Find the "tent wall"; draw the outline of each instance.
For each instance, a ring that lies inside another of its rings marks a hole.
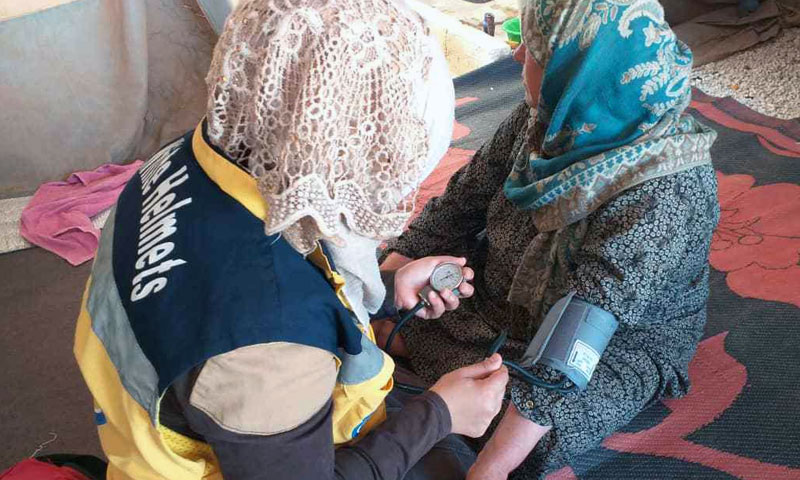
[[[0,11],[0,182],[0,199],[32,192],[41,182],[63,178],[72,171],[90,169],[107,162],[126,163],[137,158],[145,158],[164,143],[195,125],[205,111],[205,77],[216,37],[195,3],[181,0],[47,0],[43,8]]]

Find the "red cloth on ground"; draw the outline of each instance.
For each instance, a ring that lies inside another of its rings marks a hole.
[[[27,459],[11,467],[0,475],[0,480],[89,480],[86,476],[68,467],[61,467],[34,459]]]

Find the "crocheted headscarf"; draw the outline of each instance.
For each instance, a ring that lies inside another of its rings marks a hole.
[[[207,133],[212,143],[253,175],[270,210],[265,221],[266,234],[280,233],[297,251],[306,254],[314,250],[320,238],[342,245],[347,232],[371,239],[386,239],[400,234],[414,207],[416,187],[445,153],[452,132],[453,92],[450,75],[432,74],[445,61],[435,41],[431,39],[421,18],[400,2],[385,0],[249,0],[241,3],[228,19],[216,47],[207,80],[209,93]]]

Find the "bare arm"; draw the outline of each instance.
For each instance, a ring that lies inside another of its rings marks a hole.
[[[384,261],[381,265],[380,268],[381,271],[389,272],[393,272],[398,270],[407,264],[414,260],[413,259],[396,252],[392,252]]]
[[[508,474],[521,464],[542,437],[549,431],[551,427],[538,425],[520,415],[515,406],[510,403],[503,418],[489,441],[480,453],[476,462],[469,472],[467,480],[497,480],[507,478]]]

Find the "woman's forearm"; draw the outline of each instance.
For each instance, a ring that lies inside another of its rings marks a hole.
[[[507,409],[500,423],[489,441],[479,455],[477,460],[470,473],[469,479],[490,478],[504,478],[513,470],[522,463],[545,433],[549,431],[551,427],[538,425],[523,417],[512,404]]]
[[[380,270],[383,271],[392,272],[398,270],[402,267],[414,260],[413,259],[400,254],[395,252],[393,252],[386,258],[380,266]]]

